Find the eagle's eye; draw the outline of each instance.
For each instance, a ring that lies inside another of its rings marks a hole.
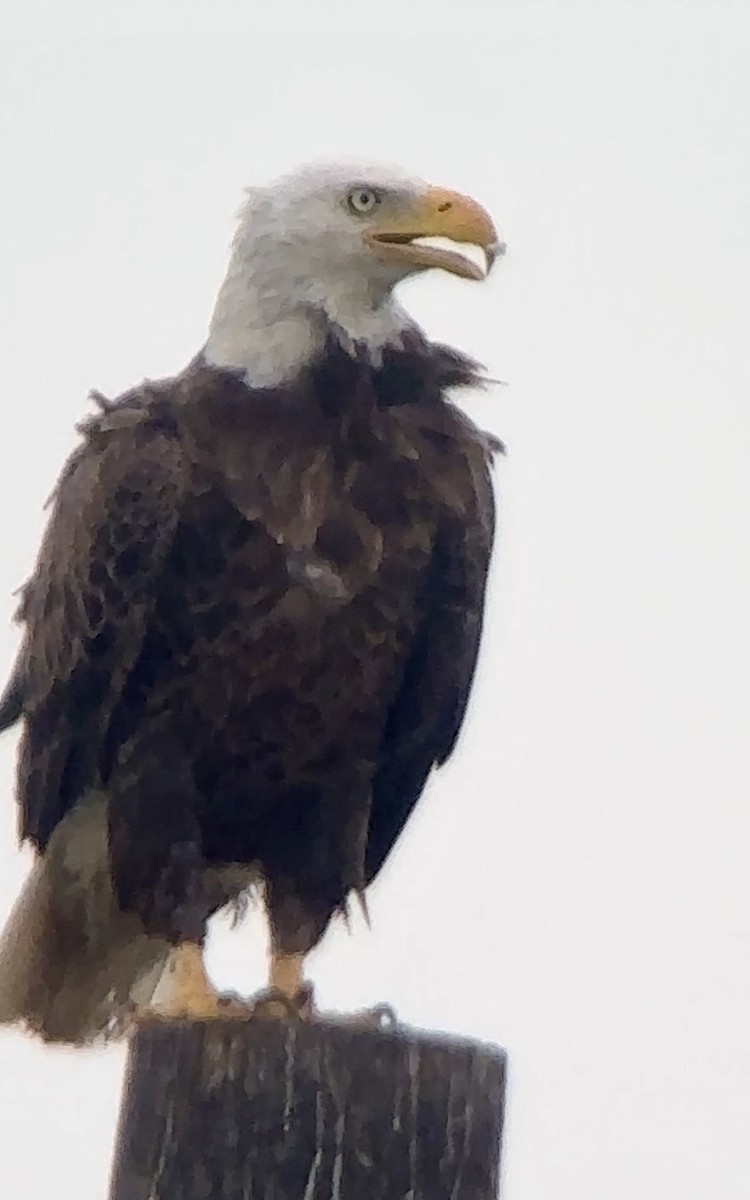
[[[372,212],[380,203],[380,196],[373,189],[365,187],[357,187],[349,192],[347,198],[347,205],[352,212],[358,215],[366,215]]]

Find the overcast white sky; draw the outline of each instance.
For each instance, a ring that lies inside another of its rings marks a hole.
[[[243,186],[320,155],[383,159],[473,194],[494,211],[511,251],[486,288],[430,276],[403,295],[430,332],[473,353],[510,386],[465,402],[470,413],[509,443],[498,477],[502,524],[481,679],[460,756],[438,779],[371,901],[375,931],[335,932],[311,964],[321,1004],[340,1010],[388,999],[410,1023],[495,1040],[513,1059],[503,1192],[507,1200],[738,1200],[746,1195],[750,1088],[750,915],[747,727],[750,716],[748,509],[750,250],[750,7],[722,0],[515,3],[425,2],[266,4],[86,4],[72,1],[5,15],[0,54],[0,335],[2,370],[0,668],[9,668],[16,644],[11,593],[28,573],[42,525],[42,508],[93,386],[112,394],[145,376],[178,371],[202,342]],[[124,1057],[120,1050],[74,1055],[44,1050],[8,1033],[0,1036],[0,1193],[29,1200],[99,1200],[105,1193]],[[256,920],[235,933],[221,923],[210,947],[218,982],[251,990],[263,980],[263,940]],[[0,742],[0,920],[10,907],[28,864],[16,848],[12,788],[16,738]]]

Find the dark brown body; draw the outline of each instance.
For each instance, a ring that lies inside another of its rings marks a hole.
[[[492,446],[443,396],[447,385],[477,383],[473,364],[417,338],[376,370],[334,347],[296,384],[275,392],[252,392],[237,378],[197,362],[176,380],[145,385],[111,404],[84,425],[84,442],[63,473],[36,573],[26,589],[21,611],[26,637],[0,719],[25,718],[18,782],[22,832],[43,854],[57,825],[92,787],[107,793],[110,865],[119,906],[169,942],[203,937],[206,918],[232,894],[205,869],[236,863],[265,881],[275,941],[287,953],[311,949],[352,889],[362,891],[378,872],[415,804],[431,769],[450,754],[462,721],[476,662],[493,528],[493,501],[488,469]]]

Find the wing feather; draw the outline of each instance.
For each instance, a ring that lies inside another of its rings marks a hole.
[[[448,508],[437,538],[426,586],[425,613],[412,647],[399,690],[390,710],[373,787],[372,808],[365,864],[366,883],[374,880],[412,813],[432,769],[445,763],[453,752],[462,727],[474,677],[482,633],[485,594],[495,530],[495,501],[489,469],[491,447],[478,441],[467,448],[465,464],[469,472],[469,501],[454,512]]]
[[[19,617],[26,631],[3,709],[10,717],[22,712],[25,719],[19,762],[18,785],[21,836],[43,850],[57,824],[96,775],[108,720],[141,647],[155,595],[159,573],[172,542],[185,489],[186,464],[176,425],[152,417],[143,407],[126,407],[107,412],[86,425],[86,441],[69,460],[52,500],[52,510],[34,573],[24,590]]]

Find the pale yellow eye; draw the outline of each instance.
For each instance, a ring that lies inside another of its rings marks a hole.
[[[359,215],[366,215],[372,212],[380,204],[380,197],[374,190],[366,187],[358,187],[349,192],[347,199],[347,203],[350,210]]]

